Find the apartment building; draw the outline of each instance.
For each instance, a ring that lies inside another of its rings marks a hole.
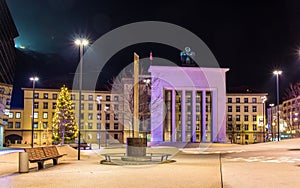
[[[299,125],[300,121],[299,122],[300,108],[300,96],[298,96],[298,97],[283,101],[282,105],[282,109],[279,113],[282,120],[280,128],[280,130],[282,134],[282,138],[300,137],[300,129]]]
[[[266,141],[267,136],[265,122],[266,122],[265,109],[265,102],[267,93],[227,93],[226,100],[227,100],[226,104],[227,120],[226,132],[228,141],[232,143],[243,144],[249,144]]]
[[[22,143],[31,144],[32,133],[32,124],[34,126],[33,136],[35,145],[43,145],[52,144],[52,119],[54,115],[56,106],[56,101],[59,95],[60,89],[48,89],[36,88],[33,96],[32,88],[23,88],[24,94],[24,109],[22,110],[14,109],[10,111],[8,122],[9,126],[5,132],[5,139],[6,141],[10,140],[11,143]],[[81,100],[81,122],[80,126],[81,130],[81,139],[89,143],[93,143],[103,145],[114,142],[123,142],[123,125],[119,123],[117,114],[115,113],[118,109],[118,96],[114,95],[107,91],[82,91]],[[79,100],[78,92],[70,91],[73,109],[76,115],[76,120],[78,116],[78,108]],[[32,107],[34,107],[34,122],[32,123]],[[34,95],[34,103],[32,101]]]

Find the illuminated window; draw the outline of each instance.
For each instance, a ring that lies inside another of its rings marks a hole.
[[[92,129],[93,128],[93,124],[92,123],[88,123],[88,129]]]
[[[118,99],[118,96],[114,96],[114,101],[118,101],[119,97]]]
[[[34,122],[34,123],[33,127],[37,129],[38,127],[38,122]]]
[[[93,100],[93,95],[89,95],[88,98],[88,100]]]
[[[232,106],[228,106],[228,112],[232,112]],[[200,106],[197,107],[200,109]],[[198,110],[197,112],[199,112]]]
[[[57,99],[57,94],[52,94],[52,98],[55,99]]]
[[[21,112],[16,112],[15,116],[16,114],[16,119],[20,119],[21,117]]]
[[[252,98],[252,103],[256,103],[257,101],[257,99],[256,98]]]
[[[43,96],[44,99],[48,99],[48,93],[44,93]]]
[[[232,121],[232,115],[228,115],[228,121]]]
[[[47,112],[43,112],[43,119],[47,119],[48,117],[48,113]]]
[[[34,93],[34,98],[37,99],[39,98],[39,93]]]
[[[43,122],[43,128],[46,129],[48,128],[48,122]]]
[[[47,139],[47,134],[45,133],[43,133],[42,137],[43,139]]]
[[[34,108],[37,109],[39,108],[39,103],[38,102],[34,102]]]
[[[19,122],[15,122],[15,128],[21,128],[21,123]]]
[[[34,133],[34,139],[37,139],[38,137],[37,133]]]
[[[34,119],[37,119],[38,117],[38,112],[34,112]]]
[[[13,112],[9,112],[9,118],[13,118],[14,117],[14,113]]]
[[[93,118],[93,113],[88,113],[88,120],[92,120]]]
[[[236,115],[236,121],[240,121],[240,115]]]

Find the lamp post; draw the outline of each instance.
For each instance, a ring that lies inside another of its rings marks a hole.
[[[89,43],[90,42],[86,39],[76,39],[75,42],[75,44],[79,46],[80,60],[79,64],[80,68],[79,79],[79,96],[78,119],[78,160],[80,160],[80,148],[81,142],[80,137],[81,137],[80,133],[81,127],[81,101],[82,83],[82,73],[83,55],[84,46],[88,45]]]
[[[35,89],[35,82],[39,80],[39,78],[35,76],[34,77],[30,77],[30,82],[31,80],[33,84],[32,87],[33,92],[32,93],[32,123],[31,138],[31,146],[33,149],[34,145],[34,103],[35,93],[34,95]]]
[[[98,132],[99,136],[98,137],[98,142],[99,148],[100,150],[100,145],[101,141],[100,143],[101,135],[100,133],[101,129],[100,131],[101,125],[100,127],[101,123],[101,117],[100,119],[101,115],[101,105],[100,107],[101,103],[102,96],[97,96],[96,101],[98,102],[99,108],[99,123]]]
[[[263,142],[265,142],[265,102],[267,99],[267,97],[266,96],[262,96],[261,98],[263,106]]]
[[[280,125],[279,120],[280,122],[279,106],[279,75],[283,74],[282,73],[282,71],[280,70],[276,70],[272,73],[275,75],[276,75],[276,89],[277,107],[276,105],[277,111],[277,127],[278,137],[278,141],[280,141],[280,127],[279,127]]]
[[[271,107],[271,123],[270,121],[271,128],[272,140],[270,141],[274,141],[274,133],[273,120],[273,110],[274,104],[272,103],[268,105]]]

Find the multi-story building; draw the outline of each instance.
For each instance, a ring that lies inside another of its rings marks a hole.
[[[277,141],[278,139],[278,134],[279,132],[280,139],[287,137],[291,134],[285,131],[287,126],[284,119],[283,110],[283,105],[281,104],[277,106],[274,106],[274,104],[270,104],[270,108],[267,109],[267,122],[268,136],[268,140],[271,141]],[[281,133],[285,132],[284,133],[284,134]],[[279,122],[278,120],[279,118]]]
[[[4,146],[3,145],[4,137],[4,126],[7,126],[8,114],[10,107],[11,99],[11,95],[13,87],[12,85],[8,84],[0,83],[0,147]]]
[[[33,102],[33,92],[31,88],[23,88],[24,94],[24,109],[22,110],[15,109],[10,111],[8,123],[10,126],[5,133],[6,142],[9,138],[11,143],[25,143],[30,144],[32,136],[32,125],[34,126],[33,136],[35,145],[44,145],[52,143],[52,119],[54,115],[56,106],[56,101],[59,95],[60,90],[56,89],[35,89],[34,96],[34,105]],[[82,91],[81,102],[82,100],[81,111],[81,138],[87,142],[104,145],[108,143],[117,142],[123,142],[123,125],[119,123],[118,116],[114,113],[114,109],[118,109],[118,103],[119,97],[107,91]],[[75,118],[78,118],[78,106],[79,100],[78,92],[74,92],[70,91],[73,109],[76,115]],[[32,107],[34,107],[34,122],[32,123]],[[97,98],[102,100],[98,101],[97,102]]]
[[[283,101],[282,106],[282,110],[280,113],[281,119],[283,119],[282,126],[280,127],[282,132],[282,136],[283,138],[288,137],[299,137],[300,135],[300,129],[299,125],[300,121],[299,122],[300,108],[300,96],[297,97],[292,99],[291,99]]]
[[[265,93],[227,93],[227,101],[226,105],[227,109],[227,139],[232,143],[245,144],[249,144],[258,142],[262,142],[266,141],[267,133],[265,127],[265,101],[267,94]]]
[[[0,56],[0,79],[1,91],[2,99],[1,97],[0,116],[1,121],[0,124],[0,147],[4,146],[3,145],[4,137],[4,126],[8,123],[4,120],[8,118],[3,115],[5,110],[8,105],[5,104],[10,103],[11,93],[14,75],[15,70],[16,58],[16,51],[14,42],[14,38],[18,36],[18,33],[15,25],[7,5],[5,0],[0,0]],[[6,93],[8,87],[9,92]],[[6,96],[9,93],[10,96]]]

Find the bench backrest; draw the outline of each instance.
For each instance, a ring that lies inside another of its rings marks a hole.
[[[40,147],[36,147],[38,148],[26,148],[24,149],[28,154],[29,159],[32,160],[43,158],[45,158],[46,157],[44,152],[42,148]]]
[[[57,147],[56,149],[56,146],[47,146],[49,147],[44,147],[42,148],[44,152],[46,157],[49,157],[61,155],[58,153]]]

